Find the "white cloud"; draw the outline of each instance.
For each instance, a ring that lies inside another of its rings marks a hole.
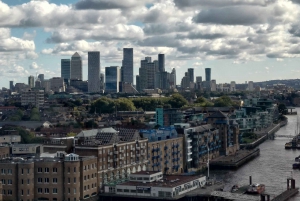
[[[38,64],[36,62],[32,62],[31,66],[30,64],[30,69],[36,69],[40,68]]]

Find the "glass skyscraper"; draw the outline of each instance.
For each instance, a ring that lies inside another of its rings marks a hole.
[[[132,83],[133,85],[133,48],[123,48],[123,53],[122,70],[122,82]]]
[[[121,74],[120,67],[116,66],[112,66],[110,67],[106,67],[105,70],[105,92],[108,93],[118,93],[119,91],[119,83],[121,80]]]
[[[163,54],[159,54],[158,57],[158,67],[160,72],[165,72],[165,55]]]
[[[71,60],[69,59],[61,59],[61,77],[65,79],[70,79],[71,73]]]
[[[204,81],[211,81],[211,68],[205,68],[205,76],[206,80]]]
[[[96,51],[92,52],[88,52],[88,92],[91,93],[96,93],[100,92],[100,53],[99,51]]]

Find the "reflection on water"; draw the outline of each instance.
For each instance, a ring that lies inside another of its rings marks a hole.
[[[292,175],[296,180],[296,186],[300,188],[300,170],[292,170],[292,165],[296,157],[300,155],[300,150],[284,150],[284,144],[291,139],[286,138],[277,138],[274,140],[268,140],[259,146],[260,150],[260,156],[251,161],[237,170],[235,171],[225,171],[211,172],[223,178],[226,184],[225,190],[229,190],[233,185],[237,184],[240,186],[249,184],[249,176],[252,176],[253,183],[262,183],[266,185],[266,192],[272,196],[277,195],[286,189],[286,179]],[[288,116],[288,125],[280,129],[277,133],[279,135],[294,135],[297,122],[297,116],[295,115],[293,116]],[[300,200],[300,193],[292,199],[293,201]],[[296,108],[299,115],[300,113],[300,108]]]

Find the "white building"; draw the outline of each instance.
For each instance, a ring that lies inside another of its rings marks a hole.
[[[21,104],[22,106],[26,106],[30,104],[38,108],[44,105],[44,90],[34,90],[36,91],[28,90],[30,91],[25,91],[21,93]]]
[[[129,181],[121,184],[116,185],[114,190],[117,195],[137,196],[146,197],[173,198],[191,191],[204,186],[206,183],[206,176],[193,176],[171,175],[167,175],[163,176],[162,172],[149,172],[144,171],[136,173],[130,175]],[[105,192],[112,192],[111,187],[105,186]]]
[[[51,89],[51,84],[50,80],[44,80],[42,83],[42,87],[44,88],[45,92],[49,92]]]
[[[254,91],[254,86],[253,81],[249,81],[248,84],[248,90],[250,91]]]
[[[213,92],[217,90],[217,87],[216,80],[211,80],[211,91],[213,91]]]
[[[236,82],[235,81],[231,81],[230,86],[230,92],[232,92],[236,91]]]

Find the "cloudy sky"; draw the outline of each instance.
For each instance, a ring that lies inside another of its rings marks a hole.
[[[300,72],[299,60],[300,54],[300,0],[47,0],[0,0],[0,86],[8,87],[9,80],[27,83],[27,77],[39,73],[44,73],[46,78],[60,76],[60,59],[69,58],[76,50],[84,59],[84,79],[87,79],[87,51],[101,51],[101,64],[103,71],[105,66],[116,65],[121,65],[123,47],[133,47],[135,64],[134,75],[138,74],[139,61],[147,55],[156,60],[158,52],[166,54],[166,68],[169,72],[174,67],[177,71],[177,81],[179,83],[187,68],[195,68],[195,76],[204,76],[204,68],[212,68],[212,77],[219,83],[234,81],[241,83],[251,80],[256,81],[299,78]]]

